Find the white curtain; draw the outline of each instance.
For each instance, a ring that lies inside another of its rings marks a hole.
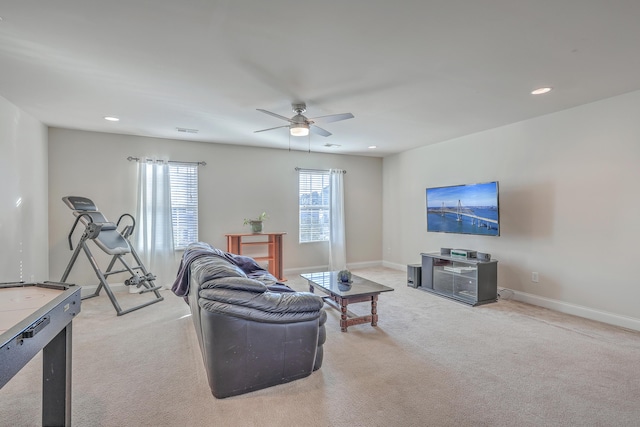
[[[155,284],[169,288],[176,277],[175,255],[173,239],[169,166],[168,162],[144,158],[139,160],[138,171],[138,200],[135,235],[137,252],[148,271],[156,276]]]
[[[336,271],[346,269],[346,257],[344,201],[344,187],[343,180],[344,170],[330,169],[330,232],[329,255],[329,270]]]

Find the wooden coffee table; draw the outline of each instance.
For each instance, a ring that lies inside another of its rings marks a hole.
[[[340,327],[342,332],[347,332],[347,327],[370,322],[372,326],[377,326],[378,317],[377,310],[377,305],[378,295],[383,292],[393,291],[394,289],[360,277],[352,274],[352,282],[348,284],[338,282],[337,277],[338,271],[331,272],[322,272],[301,274],[308,282],[311,293],[317,289],[329,295],[324,299],[331,305],[341,311]],[[365,302],[371,301],[371,315],[357,316],[347,310],[349,303]]]

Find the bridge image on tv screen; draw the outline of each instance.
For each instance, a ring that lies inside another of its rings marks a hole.
[[[461,185],[426,189],[427,227],[428,232],[445,232],[454,233],[499,236],[500,232],[499,220],[498,181],[485,183]]]

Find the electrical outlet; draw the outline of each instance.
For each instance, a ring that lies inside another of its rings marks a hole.
[[[531,281],[535,283],[538,283],[539,281],[539,277],[538,272],[532,272],[531,275]]]

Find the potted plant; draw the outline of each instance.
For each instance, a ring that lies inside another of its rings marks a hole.
[[[265,221],[268,217],[265,211],[256,218],[254,219],[244,219],[244,224],[242,225],[251,225],[252,231],[254,233],[261,233],[262,229],[263,221]]]

